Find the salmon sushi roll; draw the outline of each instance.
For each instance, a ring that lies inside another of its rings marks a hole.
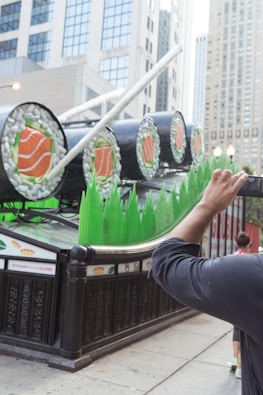
[[[186,128],[185,122],[183,117],[180,111],[176,111],[172,120],[171,125],[170,142],[171,148],[173,155],[176,164],[181,164],[183,161],[185,156],[187,143]]]
[[[95,136],[84,150],[83,155],[83,171],[87,186],[91,182],[93,173],[95,173],[97,186],[103,195],[108,195],[111,189],[115,183],[120,181],[121,166],[120,151],[116,138],[110,128],[106,128],[101,131]]]
[[[3,128],[1,138],[1,166],[3,171],[0,172],[1,184],[4,188],[6,192],[0,194],[1,198],[6,201],[19,200],[25,200],[36,201],[46,199],[54,195],[55,191],[59,189],[63,181],[64,173],[64,168],[52,180],[47,180],[47,176],[52,169],[57,166],[67,152],[66,142],[63,130],[58,121],[51,111],[44,106],[40,104],[32,102],[23,103],[14,108],[8,115]]]

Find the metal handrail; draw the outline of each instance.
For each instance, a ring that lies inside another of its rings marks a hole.
[[[119,246],[114,246],[92,245],[92,248],[95,250],[96,254],[102,255],[125,255],[138,254],[150,252],[154,250],[165,238],[165,236],[163,236],[156,239],[143,243],[133,245]]]

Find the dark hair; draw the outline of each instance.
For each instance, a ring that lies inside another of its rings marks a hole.
[[[235,239],[238,247],[243,247],[247,246],[250,242],[251,241],[249,236],[246,232],[242,231],[236,236],[236,238]]]

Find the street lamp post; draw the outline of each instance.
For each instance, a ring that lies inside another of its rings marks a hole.
[[[1,86],[0,85],[0,89],[9,88],[13,88],[11,89],[17,90],[21,88],[21,86],[19,82],[14,82],[14,83]]]
[[[214,149],[213,154],[216,158],[217,159],[221,156],[222,152],[222,150],[220,146],[218,144]]]
[[[231,144],[230,144],[227,149],[227,154],[230,158],[231,163],[232,163],[234,155],[235,155],[235,147]]]

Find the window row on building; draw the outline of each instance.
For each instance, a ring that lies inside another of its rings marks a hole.
[[[214,140],[227,138],[231,138],[236,137],[236,138],[257,137],[259,134],[259,129],[257,128],[254,128],[250,129],[243,129],[245,130],[238,129],[234,130],[236,131],[231,130],[223,131],[225,130],[216,131],[212,131],[211,134],[211,139]]]
[[[19,28],[20,17],[21,7],[21,0],[13,3],[5,5],[1,7],[0,28],[0,33],[16,30]],[[54,7],[54,0],[47,0],[43,1],[39,0],[33,0],[31,16],[31,26],[43,23],[48,22],[52,19]]]

